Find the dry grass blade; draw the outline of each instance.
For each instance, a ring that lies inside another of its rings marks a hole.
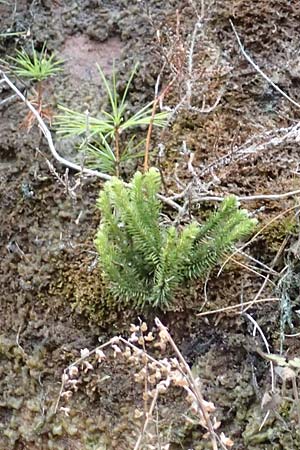
[[[255,320],[250,314],[244,312],[244,316],[248,318],[247,319],[251,321],[254,326],[253,333],[253,337],[255,337],[256,333],[257,329],[265,345],[268,354],[270,354],[270,350],[268,342],[261,328]],[[275,380],[274,365],[272,361],[270,361],[271,382],[271,389],[274,394],[275,391]]]
[[[270,298],[260,299],[255,301],[253,300],[239,304],[226,307],[210,311],[201,312],[195,315],[199,316],[203,316],[202,317],[214,314],[216,314],[224,312],[232,311],[236,309],[240,309],[246,306],[250,305],[254,305],[259,303],[270,302],[277,302],[281,299],[274,297],[275,298]],[[243,311],[239,312],[243,314]]]
[[[247,242],[240,248],[234,251],[225,261],[222,265],[218,273],[218,277],[220,275],[223,270],[225,266],[234,256],[247,247],[253,242],[254,242],[257,237],[269,226],[278,219],[288,213],[296,209],[299,209],[299,205],[297,205],[292,207],[285,210],[277,215],[272,219],[265,225]]]

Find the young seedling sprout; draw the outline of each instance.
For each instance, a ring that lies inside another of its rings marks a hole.
[[[126,160],[144,155],[144,152],[136,152],[144,144],[144,140],[134,143],[136,136],[132,135],[127,139],[121,139],[121,134],[128,130],[136,129],[141,126],[148,126],[151,124],[154,126],[165,127],[169,113],[165,112],[153,113],[153,101],[142,107],[135,113],[130,115],[126,101],[129,89],[138,66],[135,66],[128,78],[123,95],[119,95],[117,88],[117,79],[115,69],[112,74],[110,82],[101,68],[97,66],[104,87],[108,98],[109,111],[103,109],[98,117],[92,117],[89,112],[81,113],[62,106],[59,107],[62,112],[56,119],[57,133],[65,137],[78,136],[83,137],[83,142],[80,148],[86,150],[89,157],[89,163],[92,168],[96,168],[110,174],[119,176],[120,172],[120,164]]]
[[[49,78],[57,74],[63,70],[61,66],[63,62],[62,60],[56,60],[55,54],[48,55],[45,42],[40,53],[38,53],[32,43],[32,53],[30,56],[24,49],[16,51],[16,56],[8,58],[10,62],[9,68],[14,74],[22,79],[27,79],[33,82],[37,83],[37,93],[35,98],[31,102],[36,108],[41,117],[45,118],[51,123],[52,113],[43,103],[43,82]],[[24,123],[29,131],[35,119],[32,113],[29,111],[24,122]]]

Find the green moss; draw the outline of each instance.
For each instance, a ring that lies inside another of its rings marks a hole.
[[[266,228],[262,233],[262,235],[269,249],[275,252],[277,252],[286,236],[297,232],[297,224],[296,219],[294,214],[290,215],[282,218],[275,221]]]

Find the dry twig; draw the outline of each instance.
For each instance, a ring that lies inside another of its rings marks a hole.
[[[266,75],[248,54],[245,50],[243,45],[242,44],[239,36],[233,23],[231,19],[229,21],[234,33],[238,43],[241,51],[243,55],[247,60],[262,77],[276,90],[290,102],[296,106],[298,108],[300,108],[300,104],[294,100],[272,81],[270,77]]]
[[[111,176],[105,173],[95,170],[87,168],[67,160],[59,155],[55,148],[50,130],[48,128],[38,112],[34,107],[24,96],[12,82],[2,70],[0,70],[0,74],[4,78],[0,82],[6,82],[8,85],[17,95],[25,104],[36,118],[40,128],[48,143],[48,145],[53,157],[61,164],[74,170],[80,173],[90,176],[94,176],[106,181],[110,180]],[[171,199],[160,194],[158,196],[161,201],[166,204],[172,208],[181,212],[182,208],[181,206]]]

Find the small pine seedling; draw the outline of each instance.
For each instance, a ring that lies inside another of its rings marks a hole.
[[[35,107],[42,118],[47,119],[51,124],[52,112],[50,108],[43,104],[43,82],[50,77],[55,75],[62,71],[61,65],[64,61],[60,60],[55,60],[55,54],[48,56],[45,43],[40,53],[38,53],[32,44],[32,53],[30,56],[24,49],[16,51],[16,57],[8,57],[8,60],[12,62],[9,67],[12,72],[20,78],[24,78],[37,83],[37,91],[34,96],[30,100]],[[29,132],[35,120],[35,116],[29,111],[23,123]]]
[[[64,137],[69,137],[78,136],[83,138],[80,149],[87,153],[87,163],[91,167],[113,175],[119,176],[120,170],[120,165],[127,160],[143,156],[144,152],[138,151],[145,141],[143,140],[135,144],[135,136],[132,134],[128,141],[121,139],[121,134],[129,130],[135,129],[141,126],[148,126],[151,124],[158,127],[165,127],[169,113],[165,112],[161,112],[153,114],[153,102],[141,107],[136,113],[129,115],[126,102],[129,89],[134,76],[136,72],[137,66],[133,69],[130,75],[124,91],[123,95],[118,95],[116,72],[113,71],[111,82],[108,80],[101,68],[97,66],[99,74],[105,89],[109,102],[109,111],[101,111],[100,117],[92,117],[88,112],[82,113],[60,106],[61,114],[57,116],[55,122],[57,129],[57,133]]]
[[[21,78],[25,78],[29,79],[33,81],[40,82],[62,71],[61,64],[64,62],[61,60],[55,60],[55,54],[49,55],[47,54],[46,47],[45,42],[39,55],[37,51],[32,44],[32,53],[30,56],[24,49],[16,51],[16,57],[11,57],[7,58],[13,63],[10,66],[10,70]]]

